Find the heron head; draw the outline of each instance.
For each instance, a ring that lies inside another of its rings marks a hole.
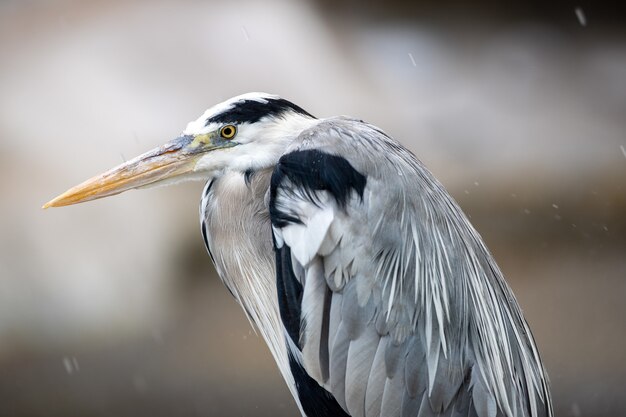
[[[266,168],[275,164],[287,145],[300,133],[315,121],[314,117],[298,106],[277,96],[263,93],[248,93],[230,99],[212,107],[196,120],[189,123],[181,136],[74,187],[45,204],[43,208],[69,205],[114,195],[130,189],[183,180],[212,178],[227,170],[245,171]]]

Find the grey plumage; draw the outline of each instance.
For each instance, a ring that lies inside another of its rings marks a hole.
[[[247,184],[244,174],[235,172],[222,175],[206,185],[200,207],[200,216],[202,227],[206,232],[206,244],[218,273],[237,301],[244,309],[249,320],[257,327],[267,343],[277,363],[288,364],[287,349],[283,337],[283,325],[279,317],[278,306],[275,294],[275,270],[269,214],[264,200],[271,174],[271,169],[257,172]],[[297,398],[292,375],[284,365],[279,367],[293,394]]]
[[[333,118],[318,123],[303,132],[283,153],[311,148],[342,157],[368,178],[362,200],[353,192],[343,209],[326,192],[320,189],[312,197],[287,180],[279,186],[275,203],[304,222],[273,229],[277,240],[292,247],[292,264],[303,287],[301,348],[298,353],[307,372],[333,395],[343,409],[354,416],[426,415],[531,416],[550,415],[550,399],[545,375],[530,333],[512,294],[490,254],[459,208],[444,189],[410,153],[379,130],[362,122],[346,118]],[[233,209],[248,204],[233,199],[233,184],[229,182],[228,201],[223,203],[220,196],[213,204],[245,226],[245,233],[268,229],[270,219],[267,215],[246,216]],[[227,223],[213,221],[215,208],[203,211],[209,233],[221,248],[211,249],[222,259],[221,252],[242,251],[243,247],[225,249],[222,234],[240,234]],[[249,242],[255,249],[264,248],[262,270],[272,270],[271,252],[267,234]],[[255,210],[265,213],[266,207],[260,207],[260,193],[269,187],[269,174],[254,176]],[[237,263],[225,261],[218,269],[224,278],[236,276]],[[331,296],[330,308],[324,304],[324,296]],[[329,315],[329,327],[324,329],[325,315]],[[256,257],[254,268],[259,268],[260,260]]]
[[[399,417],[418,416],[534,417],[553,416],[548,382],[534,340],[511,291],[483,241],[449,194],[411,153],[379,129],[361,121],[343,117],[318,120],[299,107],[276,96],[251,92],[219,104],[188,125],[181,137],[82,184],[49,202],[46,207],[91,200],[176,177],[208,179],[200,206],[202,233],[219,275],[264,337],[303,416]]]

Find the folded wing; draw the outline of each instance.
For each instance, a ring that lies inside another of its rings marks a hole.
[[[275,241],[279,303],[291,357],[291,367],[306,415],[395,416],[551,416],[551,400],[545,375],[530,331],[511,292],[484,244],[451,197],[411,153],[371,125],[345,118],[329,119],[303,134],[281,158],[272,176],[269,205]]]

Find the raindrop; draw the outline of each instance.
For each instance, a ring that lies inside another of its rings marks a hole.
[[[413,53],[408,53],[408,55],[413,66],[416,67],[416,62],[412,54]]]
[[[587,20],[584,12],[582,8],[580,7],[576,7],[575,9],[575,13],[581,26],[585,27],[587,24]]]
[[[73,370],[72,362],[70,358],[68,357],[64,357],[63,360],[63,364],[67,373],[70,374],[72,374]]]
[[[241,26],[242,31],[244,36],[246,40],[246,41],[250,41],[250,38],[246,28],[244,27],[246,26]]]
[[[64,357],[63,360],[63,364],[66,371],[69,374],[80,371],[80,367],[76,358],[74,357]]]

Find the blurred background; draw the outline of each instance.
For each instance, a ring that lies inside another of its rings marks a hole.
[[[269,354],[213,270],[202,243],[197,212],[202,183],[138,191],[82,205],[43,211],[40,205],[71,186],[174,137],[209,106],[245,91],[264,91],[280,94],[320,117],[349,113],[380,126],[416,153],[453,194],[487,242],[524,309],[550,374],[557,416],[626,416],[626,69],[626,20],[623,6],[600,2],[521,2],[349,1],[152,1],[4,0],[0,1],[0,385],[0,416],[294,416],[298,413]]]

